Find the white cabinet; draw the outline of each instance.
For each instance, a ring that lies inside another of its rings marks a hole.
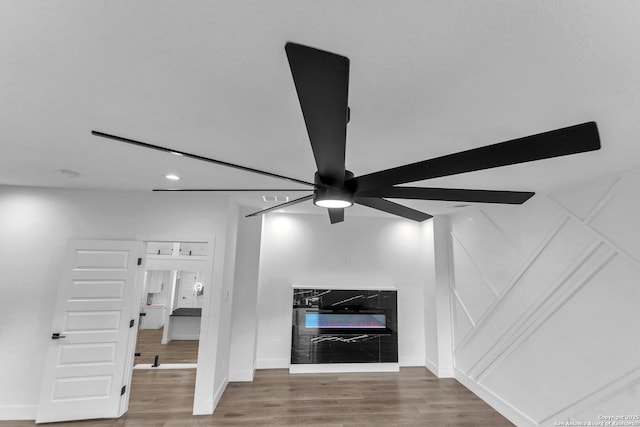
[[[164,327],[164,316],[166,308],[164,305],[152,305],[150,306],[145,306],[143,311],[146,315],[141,318],[141,329],[158,329]]]
[[[164,288],[169,286],[170,282],[171,272],[167,270],[148,270],[147,273],[147,293],[160,293]]]

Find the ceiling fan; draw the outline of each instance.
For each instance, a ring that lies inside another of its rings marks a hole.
[[[315,205],[327,208],[331,224],[344,221],[344,209],[355,203],[417,221],[423,221],[433,216],[390,201],[385,198],[512,204],[521,204],[533,196],[533,192],[411,187],[396,185],[440,177],[596,150],[601,147],[596,122],[589,122],[405,165],[356,177],[345,166],[346,129],[350,118],[348,103],[349,59],[340,55],[289,42],[285,48],[317,167],[313,183],[265,171],[97,131],[91,131],[94,135],[144,147],[310,186],[313,193],[249,215],[255,216],[312,199]],[[157,189],[153,191],[239,191],[223,189],[197,189],[163,190]],[[292,191],[280,189],[273,190],[258,189],[241,191]]]

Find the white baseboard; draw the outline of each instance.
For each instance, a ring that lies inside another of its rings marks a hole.
[[[37,405],[0,405],[0,420],[35,420],[36,416],[37,409]]]
[[[213,398],[213,410],[214,412],[229,382],[229,381],[228,377],[225,377],[220,386],[215,392]]]
[[[256,361],[256,369],[275,369],[288,368],[290,364],[290,359],[262,359]]]
[[[402,358],[404,359],[400,359],[398,363],[400,367],[419,367],[424,366],[424,361],[418,358]]]
[[[462,384],[501,414],[514,424],[520,427],[539,426],[536,422],[483,386],[465,375],[462,371],[455,369],[455,378]]]
[[[250,369],[237,369],[229,371],[229,382],[252,382],[254,377],[254,370]]]
[[[438,366],[429,360],[425,358],[424,366],[432,373],[439,378],[455,378],[455,372],[453,368],[442,368]]]
[[[199,334],[180,334],[178,335],[172,335],[171,340],[199,340]]]
[[[399,372],[399,363],[334,363],[332,364],[291,364],[288,371],[292,374],[303,373],[334,373],[357,372]]]

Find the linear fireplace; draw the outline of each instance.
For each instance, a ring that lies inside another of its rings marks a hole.
[[[395,290],[353,290],[309,289],[295,288],[293,300],[292,336],[291,364],[366,363],[384,363],[389,362],[398,363],[397,346],[397,296]]]

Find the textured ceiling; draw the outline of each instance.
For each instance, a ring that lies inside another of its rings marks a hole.
[[[171,186],[163,176],[171,171],[183,177],[176,187],[251,188],[296,188],[288,183],[90,136],[94,129],[302,179],[312,182],[315,166],[284,51],[287,40],[346,55],[351,61],[349,104],[352,112],[347,141],[347,167],[357,175],[592,120],[598,123],[603,147],[601,151],[430,180],[419,185],[482,189],[548,191],[589,178],[639,166],[640,56],[640,2],[636,1],[346,1],[34,1],[0,0],[0,139],[0,184],[80,188],[146,190]],[[409,204],[435,214],[449,211],[452,204],[417,202]],[[264,207],[259,193],[240,195],[241,202]],[[60,173],[61,168],[79,172],[75,179]],[[297,210],[315,211],[309,202]],[[351,213],[371,211],[363,207]]]

